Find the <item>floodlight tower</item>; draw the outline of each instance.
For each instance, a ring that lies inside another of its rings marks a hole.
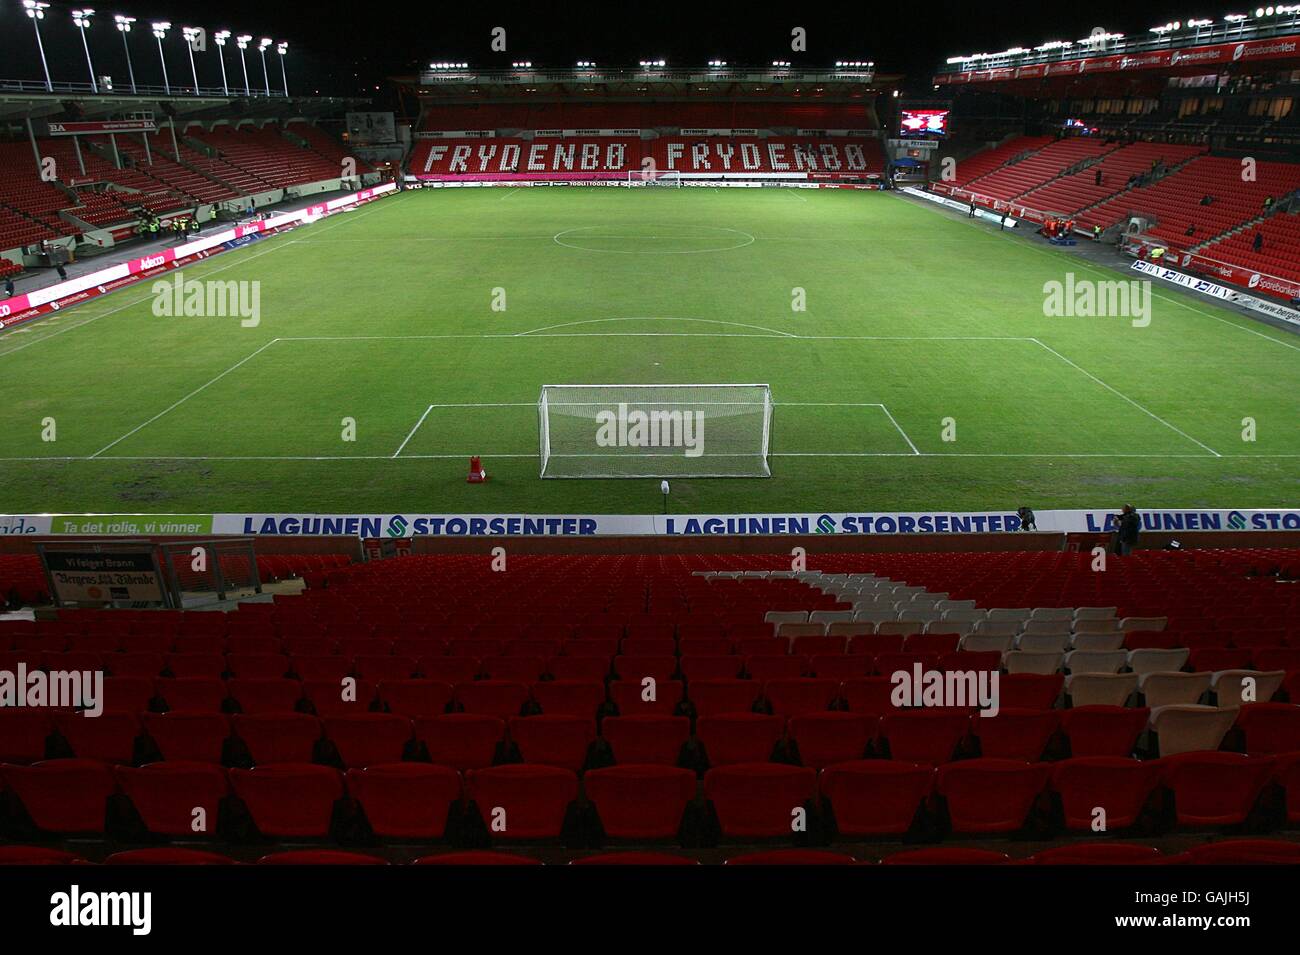
[[[224,47],[232,35],[230,30],[222,30],[213,35],[218,48],[219,59],[221,71],[223,90],[223,95],[229,97],[229,92],[226,72],[224,64]]]
[[[22,0],[27,17],[32,20],[45,77],[46,92],[52,92],[52,83],[38,22],[44,19],[44,11],[50,7],[49,3],[32,0]]]
[[[251,97],[251,91],[245,57],[245,52],[249,43],[253,39],[251,35],[244,34],[236,37],[237,48],[239,49],[242,69],[245,82],[245,95]]]
[[[166,95],[170,96],[171,94],[162,42],[171,26],[171,22],[152,22],[152,32],[157,42],[163,76]]]
[[[269,38],[264,37],[260,40],[258,49],[261,56],[264,74],[265,91],[268,98],[270,97],[269,76],[266,59],[266,50],[274,42]]]
[[[203,32],[200,28],[186,27],[182,27],[182,32],[186,43],[192,74],[195,95],[199,94],[199,85],[194,55],[194,45]]]
[[[91,26],[91,19],[95,11],[91,8],[72,10],[73,20],[80,32],[89,72],[92,93],[98,93],[98,86],[95,76],[93,64],[85,31]]]
[[[132,93],[136,95],[137,89],[129,47],[127,40],[127,34],[131,32],[131,26],[137,18],[120,15],[114,15],[115,26],[121,35],[123,45],[127,61]]]
[[[282,41],[276,44],[276,52],[280,59],[279,61],[281,67],[283,88],[285,97],[289,96],[287,84],[287,74],[285,64],[285,56],[287,55],[288,45],[288,41]]]

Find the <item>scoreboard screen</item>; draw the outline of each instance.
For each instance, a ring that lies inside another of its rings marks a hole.
[[[905,108],[900,110],[899,135],[904,138],[925,138],[946,136],[950,109],[917,109]]]

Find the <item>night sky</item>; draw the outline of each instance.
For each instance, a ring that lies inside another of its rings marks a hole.
[[[433,60],[467,61],[477,67],[508,67],[513,59],[529,59],[537,65],[570,66],[581,58],[612,66],[660,57],[672,64],[700,64],[717,57],[736,65],[788,60],[794,65],[828,66],[838,59],[875,60],[878,72],[906,74],[909,88],[925,91],[930,74],[950,55],[1035,45],[1051,39],[1078,40],[1097,26],[1135,36],[1164,21],[1245,11],[1224,7],[1190,8],[1186,2],[1096,2],[1072,5],[959,3],[824,6],[774,18],[766,3],[635,3],[617,0],[602,4],[506,3],[475,4],[470,11],[432,2],[383,4],[331,2],[295,5],[237,0],[223,3],[122,1],[117,7],[99,6],[89,37],[97,73],[110,73],[119,89],[126,83],[126,64],[112,15],[120,12],[139,18],[129,41],[139,82],[161,84],[157,47],[147,25],[154,19],[171,20],[174,30],[164,45],[171,80],[189,82],[190,68],[179,30],[183,24],[290,41],[289,92],[377,95],[387,102],[386,77],[415,70]],[[31,25],[18,0],[0,0],[0,79],[41,79],[42,75]],[[54,80],[85,81],[88,75],[78,33],[71,21],[72,4],[54,4],[41,27]],[[215,44],[198,59],[200,85],[220,86]],[[797,25],[807,29],[808,52],[790,51],[790,30]],[[505,27],[509,50],[499,54],[490,49],[492,27]],[[262,67],[256,49],[247,52],[252,85],[262,85]],[[227,69],[242,80],[233,46],[227,48]],[[280,86],[279,65],[268,55],[272,89]]]

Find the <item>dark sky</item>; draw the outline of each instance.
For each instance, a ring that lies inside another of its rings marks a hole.
[[[660,56],[672,63],[702,63],[717,56],[735,64],[787,59],[796,65],[827,65],[838,59],[874,59],[880,72],[908,74],[921,88],[934,68],[950,55],[1034,45],[1050,39],[1078,40],[1098,26],[1135,36],[1157,23],[1196,16],[1218,18],[1232,9],[1177,2],[1004,3],[846,4],[789,5],[789,15],[772,14],[772,3],[685,3],[612,0],[599,4],[553,2],[458,4],[430,2],[371,3],[331,0],[301,5],[245,0],[211,3],[122,0],[116,7],[100,6],[89,38],[98,73],[111,73],[120,87],[127,71],[112,15],[120,12],[140,19],[129,39],[139,82],[161,83],[158,51],[147,25],[151,19],[170,19],[175,29],[165,45],[171,79],[189,76],[189,63],[178,31],[181,25],[203,26],[211,32],[222,28],[290,41],[289,82],[291,92],[362,93],[389,76],[437,59],[467,61],[479,67],[508,66],[512,58],[530,59],[537,64],[569,66],[581,58],[612,66]],[[16,0],[0,5],[0,78],[38,79],[42,76],[30,23]],[[75,4],[54,4],[41,28],[54,79],[84,81],[88,70],[69,12]],[[214,45],[198,64],[201,85],[220,85]],[[807,53],[790,51],[790,30],[797,25],[807,29]],[[491,29],[497,26],[507,29],[507,53],[490,51]],[[263,82],[259,54],[250,49],[248,63],[254,85]],[[268,58],[273,88],[280,84],[274,56]],[[227,69],[238,74],[237,60],[227,58]]]

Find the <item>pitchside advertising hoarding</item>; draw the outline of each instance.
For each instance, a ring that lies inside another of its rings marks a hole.
[[[268,537],[345,536],[378,539],[421,537],[562,537],[662,535],[669,536],[861,535],[1018,533],[1022,522],[1014,511],[955,512],[945,511],[865,511],[861,512],[663,515],[581,515],[373,513],[339,514],[286,513],[191,515],[104,514],[100,515],[0,515],[0,536],[57,536],[202,535]],[[1300,531],[1300,508],[1232,509],[1153,509],[1140,509],[1144,530],[1163,532],[1215,531],[1220,532]],[[1116,508],[1084,510],[1037,510],[1036,530],[1063,533],[1103,533],[1113,531]]]

